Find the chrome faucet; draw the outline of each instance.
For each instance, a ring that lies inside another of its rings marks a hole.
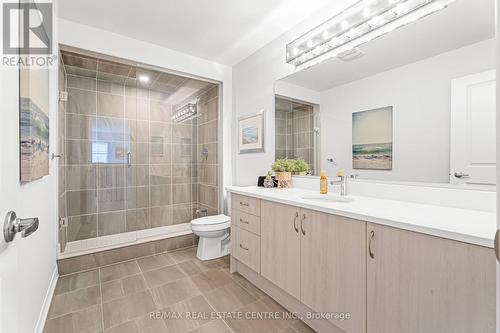
[[[330,185],[335,185],[340,184],[340,195],[342,196],[346,196],[347,194],[347,177],[344,175],[342,176],[337,177],[337,180],[332,180],[330,181]]]

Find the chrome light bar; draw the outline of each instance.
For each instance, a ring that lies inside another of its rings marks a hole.
[[[176,113],[172,116],[172,120],[177,123],[179,123],[194,119],[200,116],[198,112],[197,105],[197,103],[189,103],[177,109]]]
[[[356,3],[342,12],[286,45],[286,62],[298,66],[311,60],[323,56],[327,58],[334,57],[341,53],[374,39],[444,8],[457,0],[363,0]]]

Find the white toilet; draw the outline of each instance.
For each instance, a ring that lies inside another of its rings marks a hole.
[[[195,219],[191,221],[191,227],[194,234],[200,236],[197,252],[197,257],[201,260],[210,260],[222,257],[230,253],[230,217],[223,214],[220,215],[208,216]]]

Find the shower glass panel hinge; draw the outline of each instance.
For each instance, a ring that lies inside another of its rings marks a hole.
[[[59,101],[65,102],[68,101],[68,92],[66,91],[59,91]]]
[[[59,221],[59,228],[63,228],[68,226],[68,218],[66,217],[62,218],[60,218]]]
[[[66,248],[68,236],[67,238],[68,217],[62,217],[64,218],[59,218],[59,239],[60,253],[64,253]]]

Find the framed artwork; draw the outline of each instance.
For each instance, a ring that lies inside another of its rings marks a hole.
[[[250,153],[259,153],[264,152],[264,111],[260,112],[252,115],[239,118],[238,123],[238,142],[239,154]]]
[[[20,108],[19,112],[20,140],[20,183],[24,184],[41,178],[49,174],[49,70],[45,68],[41,68],[21,66],[19,70]]]
[[[393,140],[393,106],[353,113],[352,116],[352,161],[354,169],[387,170],[392,170]]]

